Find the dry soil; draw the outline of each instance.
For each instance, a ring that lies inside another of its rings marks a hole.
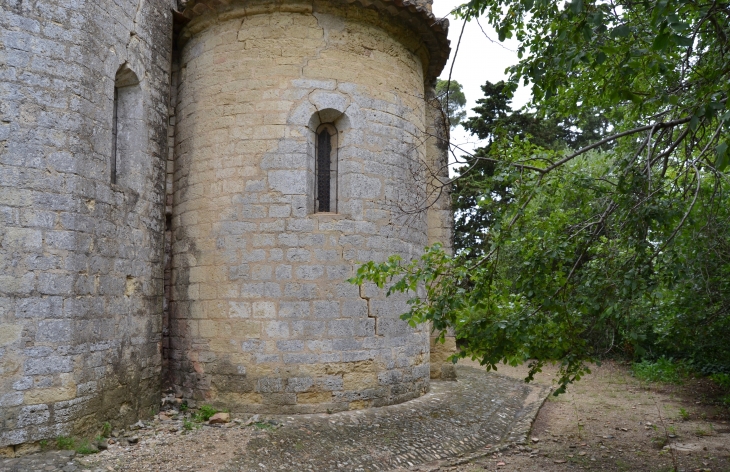
[[[472,472],[484,470],[517,471],[543,471],[547,472],[575,470],[611,471],[669,471],[676,467],[679,471],[730,471],[730,409],[720,403],[721,391],[707,379],[689,378],[681,385],[642,382],[632,376],[627,364],[608,362],[593,368],[592,373],[570,387],[566,394],[548,397],[533,424],[528,447],[514,447],[450,469],[459,472]],[[535,380],[540,383],[552,384],[557,368],[548,366]],[[501,374],[524,379],[526,368],[499,368]]]

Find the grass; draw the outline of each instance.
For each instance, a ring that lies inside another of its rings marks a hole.
[[[99,449],[93,445],[91,443],[88,439],[83,439],[76,445],[75,449],[78,454],[91,454],[98,453]]]
[[[183,429],[186,431],[192,431],[196,425],[194,422],[186,418],[186,419],[183,420]]]
[[[711,375],[710,374],[710,379],[727,392],[725,395],[720,398],[720,402],[726,407],[730,408],[730,374],[722,373],[716,373]]]
[[[102,437],[106,438],[110,437],[112,430],[111,424],[109,422],[105,422],[102,426],[102,430],[101,435]]]
[[[79,454],[93,454],[99,452],[98,448],[93,445],[88,439],[78,439],[68,436],[58,436],[56,440],[56,445],[58,449],[65,450],[75,450]]]
[[[75,442],[74,438],[66,436],[58,436],[56,440],[56,445],[58,449],[65,450],[73,450],[75,446]]]
[[[726,406],[730,408],[730,394],[727,394],[721,398],[721,402]]]
[[[689,412],[685,409],[681,407],[679,408],[679,412],[680,418],[684,421],[688,421],[690,417],[690,416]]]
[[[207,421],[214,415],[220,411],[209,405],[202,405],[198,410],[193,416],[193,420],[199,423]]]
[[[722,373],[716,373],[711,375],[710,374],[710,379],[714,381],[717,385],[726,390],[730,391],[730,374]]]
[[[632,372],[634,376],[640,380],[648,382],[660,382],[677,384],[681,384],[683,379],[687,377],[687,370],[682,364],[675,362],[670,358],[662,357],[653,362],[646,360],[632,365]]]
[[[661,449],[668,444],[668,440],[666,436],[664,436],[659,435],[652,438],[652,442],[656,448]]]

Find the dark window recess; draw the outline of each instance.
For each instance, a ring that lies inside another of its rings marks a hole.
[[[111,166],[110,173],[111,181],[112,185],[117,183],[117,158],[118,136],[118,106],[119,96],[118,89],[115,85],[114,91],[113,110],[112,137],[111,162],[110,161]]]
[[[315,211],[322,212],[331,212],[331,191],[332,171],[331,167],[332,141],[330,134],[327,129],[323,129],[318,135],[317,173],[317,201],[318,207]]]

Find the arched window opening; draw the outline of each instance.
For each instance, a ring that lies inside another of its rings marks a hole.
[[[337,212],[337,130],[332,124],[324,124],[319,126],[316,133],[315,185],[315,212]]]
[[[117,158],[118,136],[118,99],[119,101],[118,93],[118,89],[115,84],[114,92],[113,113],[112,136],[112,140],[110,180],[112,184],[117,184]]]
[[[126,62],[118,70],[115,77],[113,104],[112,135],[112,143],[110,165],[110,181],[113,185],[118,183],[121,169],[124,165],[129,166],[124,160],[130,160],[135,149],[135,142],[139,140],[139,132],[141,128],[142,113],[141,106],[141,91],[138,77]]]

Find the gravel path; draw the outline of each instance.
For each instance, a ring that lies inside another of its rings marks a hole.
[[[342,413],[293,416],[269,416],[247,422],[233,422],[223,426],[206,426],[190,432],[176,431],[177,427],[158,422],[139,431],[139,444],[124,447],[113,445],[99,454],[71,460],[67,457],[47,468],[22,468],[24,463],[38,456],[0,461],[0,470],[96,471],[219,471],[223,472],[254,471],[344,471],[431,470],[467,461],[505,443],[524,443],[531,424],[550,388],[539,385],[528,385],[518,380],[474,368],[459,366],[457,382],[432,382],[431,392],[421,398],[398,405]]]

